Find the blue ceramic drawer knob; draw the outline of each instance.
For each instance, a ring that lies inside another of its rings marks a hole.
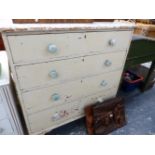
[[[54,93],[52,96],[52,100],[54,101],[58,101],[60,99],[60,95],[58,93]]]
[[[108,83],[104,80],[103,80],[100,85],[104,87],[107,86]]]
[[[58,50],[57,46],[53,44],[49,44],[48,47],[48,51],[51,53],[56,53]]]
[[[50,70],[49,76],[54,79],[58,77],[58,74],[56,70],[52,70],[51,72]]]
[[[113,63],[109,60],[105,60],[104,65],[107,67],[111,66],[112,64]]]

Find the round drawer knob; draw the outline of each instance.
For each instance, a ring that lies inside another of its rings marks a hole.
[[[60,99],[60,95],[56,93],[52,95],[52,100],[54,101],[58,101]]]
[[[107,86],[107,82],[104,80],[103,80],[100,85],[104,87]]]
[[[116,44],[116,40],[115,39],[111,39],[110,41],[109,39],[109,44],[110,46],[114,46]]]
[[[51,44],[49,44],[48,47],[48,51],[51,53],[56,53],[58,49],[56,46],[57,45]]]
[[[49,76],[54,79],[58,77],[58,74],[56,70],[52,70],[51,72],[50,70]]]
[[[53,120],[55,121],[59,119],[60,118],[60,114],[59,116],[58,112],[57,112],[53,114],[52,119]]]
[[[105,60],[104,65],[108,67],[112,65],[112,62],[109,60]]]
[[[0,134],[4,132],[4,129],[2,128],[0,128]]]

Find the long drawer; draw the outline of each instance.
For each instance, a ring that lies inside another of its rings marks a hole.
[[[131,31],[114,31],[112,32],[96,32],[78,33],[74,33],[52,34],[42,34],[38,35],[8,36],[9,45],[10,47],[14,63],[23,63],[41,61],[52,59],[68,57],[91,54],[97,52],[106,52],[119,51],[126,50],[128,47],[131,35]]]
[[[99,74],[111,71],[122,68],[125,60],[126,52],[122,52],[103,54],[90,56],[77,58],[51,62],[38,64],[22,66],[16,67],[17,74],[20,86],[22,90],[34,88],[43,86],[48,85],[53,85],[61,83],[72,80],[78,79],[82,77],[85,77]]]
[[[78,80],[69,82],[54,86],[27,92],[23,93],[23,101],[28,113],[33,113],[47,108],[61,105],[66,103],[75,101],[75,100],[83,98],[99,92],[103,92],[107,89],[111,88],[115,86],[118,86],[121,74],[121,70],[117,70],[119,71],[111,72],[106,74],[102,74],[97,76],[85,78]]]
[[[61,106],[59,106],[55,108],[48,108],[48,109],[35,114],[29,116],[29,121],[31,129],[31,134],[33,134],[39,132],[45,131],[49,128],[52,129],[66,123],[76,119],[77,118],[83,116],[84,112],[84,107],[87,105],[94,103],[100,98],[101,98],[104,100],[110,98],[115,97],[117,90],[118,89],[114,87],[111,89],[109,89],[106,91],[95,94],[70,103],[67,103]]]

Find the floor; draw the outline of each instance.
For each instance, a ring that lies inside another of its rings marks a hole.
[[[120,96],[121,95],[125,97],[125,108],[127,121],[127,125],[126,125],[123,127],[114,131],[115,132],[110,133],[110,135],[150,135],[155,134],[155,87],[153,87],[153,88],[143,93],[142,93],[138,90],[133,91],[135,92],[128,93],[120,92]],[[79,120],[78,120],[58,128],[54,130],[47,134],[54,135],[85,135],[87,134],[85,126],[85,122],[84,118]]]

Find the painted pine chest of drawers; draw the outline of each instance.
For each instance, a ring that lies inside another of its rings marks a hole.
[[[14,30],[3,32],[3,37],[10,61],[10,65],[15,83],[17,91],[29,134],[43,134],[57,127],[77,119],[84,116],[84,107],[97,101],[98,100],[104,100],[116,96],[128,50],[131,41],[133,25],[127,24],[98,24],[93,23],[93,24],[69,24],[48,25],[48,27],[34,27],[31,29],[23,29],[21,28]]]

